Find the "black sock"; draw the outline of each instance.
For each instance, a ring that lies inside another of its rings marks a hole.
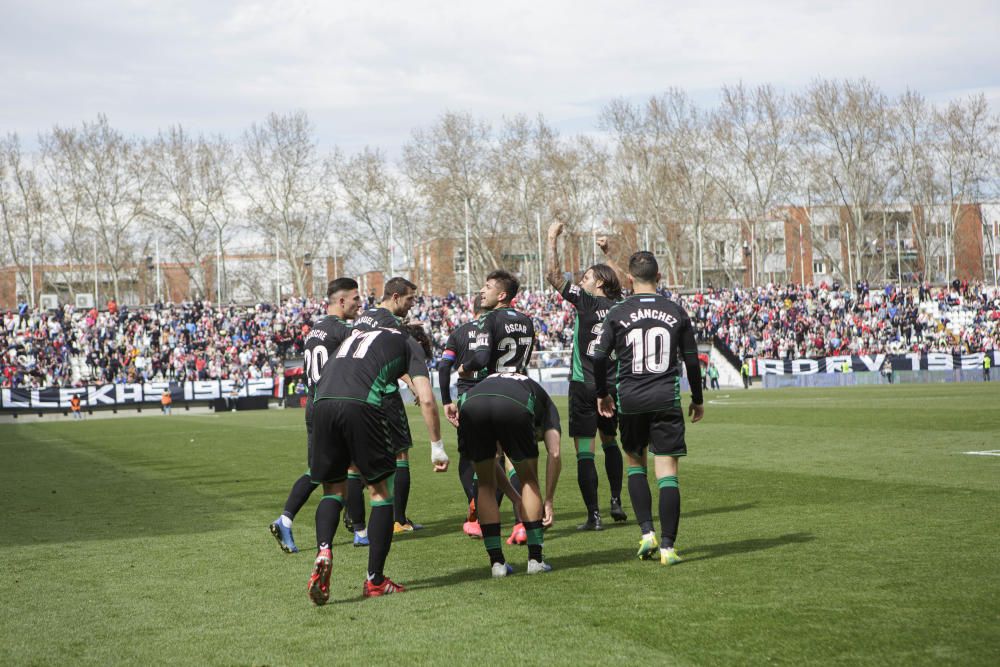
[[[308,474],[303,474],[293,485],[285,502],[283,515],[293,519],[307,501],[314,489],[319,485],[313,482]]]
[[[673,476],[658,478],[659,494],[659,510],[661,525],[661,545],[666,548],[673,547],[675,542],[678,530],[680,510],[680,495],[677,477]]]
[[[509,480],[512,486],[517,493],[520,494],[522,490],[521,482],[516,472],[512,471],[509,476]],[[522,523],[522,519],[519,515],[516,505],[513,507],[514,523]]]
[[[542,552],[543,546],[543,532],[541,519],[536,521],[525,521],[524,525],[527,537],[528,553],[528,559],[543,562]]]
[[[330,548],[338,526],[343,505],[343,499],[341,495],[332,494],[323,496],[317,508],[315,517],[316,529],[317,549]]]
[[[501,528],[500,522],[490,524],[480,524],[483,536],[484,544],[489,556],[491,565],[498,563],[505,563],[505,559],[502,551],[500,534]]]
[[[348,499],[348,510],[352,523],[352,530],[357,531],[366,529],[365,520],[364,483],[359,476],[353,477],[349,475],[347,483]]]
[[[628,488],[632,506],[641,530],[642,534],[653,532],[653,525],[651,507],[652,500],[645,468],[629,466]]]
[[[393,493],[394,497],[394,513],[395,521],[404,524],[407,520],[406,513],[410,488],[410,472],[408,460],[397,460]]]
[[[609,481],[611,497],[620,500],[622,490],[623,466],[623,457],[620,449],[615,441],[602,446],[604,453],[605,470]]]
[[[589,514],[598,511],[598,478],[593,453],[588,451],[577,452],[578,483],[582,496],[585,505]]]
[[[473,477],[475,473],[474,465],[472,461],[464,455],[460,455],[459,462],[459,476],[461,484],[469,502],[475,497],[475,493]]]
[[[383,569],[391,546],[393,531],[393,509],[392,501],[373,501],[369,519],[369,546],[368,579],[377,585],[383,583],[384,579]]]

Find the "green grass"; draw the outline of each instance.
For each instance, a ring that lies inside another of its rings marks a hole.
[[[465,505],[454,468],[442,476],[431,473],[425,432],[416,412],[411,515],[428,529],[395,540],[386,572],[413,592],[373,601],[360,598],[367,550],[352,548],[342,527],[335,540],[331,605],[314,609],[304,592],[311,565],[313,498],[294,525],[303,554],[281,554],[265,527],[280,511],[289,486],[304,467],[305,442],[301,411],[137,418],[0,426],[0,535],[0,664],[163,663],[206,664],[426,663],[647,664],[839,663],[844,664],[997,664],[1000,660],[1000,458],[964,455],[965,450],[1000,449],[1000,383],[712,393],[703,423],[688,427],[689,456],[680,464],[683,507],[678,548],[686,562],[671,568],[633,558],[639,535],[635,523],[581,535],[573,527],[584,518],[571,442],[565,438],[564,474],[556,501],[556,526],[546,534],[546,558],[555,568],[550,575],[491,581],[483,545],[460,534]],[[523,573],[525,548],[506,547],[508,557]],[[607,482],[598,453],[602,506],[607,506]],[[445,424],[449,453],[454,453],[454,430]],[[475,645],[488,638],[488,655]]]

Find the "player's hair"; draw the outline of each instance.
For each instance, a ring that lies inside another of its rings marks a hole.
[[[404,296],[411,291],[416,291],[417,285],[407,279],[400,276],[389,278],[385,285],[383,295],[383,301],[391,298],[397,295]]]
[[[487,276],[487,280],[494,280],[507,295],[507,302],[513,300],[519,289],[520,285],[519,280],[510,273],[504,270],[494,270]]]
[[[329,282],[327,290],[327,295],[328,299],[338,292],[358,289],[359,286],[356,280],[348,277],[340,277]]]
[[[648,251],[636,251],[630,258],[628,266],[628,271],[630,275],[639,280],[646,283],[652,283],[656,282],[656,278],[659,271],[657,261],[654,255]]]
[[[405,328],[407,332],[420,346],[423,350],[427,359],[430,360],[432,356],[432,346],[430,337],[421,324],[406,324]]]
[[[595,279],[602,282],[602,290],[607,298],[614,300],[621,299],[622,291],[621,283],[617,274],[608,264],[599,263],[592,266],[588,269],[593,272]]]
[[[473,313],[477,315],[481,314],[484,310],[482,303],[482,299],[481,294],[476,294],[473,301]]]

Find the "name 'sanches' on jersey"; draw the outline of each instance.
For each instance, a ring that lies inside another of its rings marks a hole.
[[[333,315],[327,315],[316,323],[307,335],[304,342],[304,369],[308,390],[311,395],[321,376],[322,371],[326,363],[335,353],[344,340],[350,336],[352,328],[347,322]]]
[[[517,373],[498,373],[487,376],[466,392],[459,400],[460,406],[479,396],[502,396],[520,405],[532,416],[535,429],[543,435],[546,430],[554,429],[561,432],[558,410],[548,394],[540,384],[525,375]]]
[[[495,373],[524,373],[528,365],[534,344],[534,326],[530,317],[510,307],[505,307],[492,310],[480,319],[475,347],[471,352],[466,369],[479,372],[479,378]]]
[[[365,331],[355,329],[341,345],[325,366],[315,390],[315,401],[331,399],[353,400],[381,406],[383,397],[398,390],[398,382],[401,376],[408,373],[412,377],[428,375],[422,352],[415,340],[394,329],[376,329]]]
[[[577,284],[567,281],[559,292],[565,300],[574,305],[576,312],[574,327],[571,370],[571,381],[584,383],[589,387],[594,387],[593,360],[604,319],[615,302],[609,298],[591,294]]]
[[[657,411],[680,405],[680,385],[682,354],[698,356],[690,318],[681,306],[664,296],[651,294],[635,294],[612,306],[605,319],[595,353],[606,358],[614,351],[617,358],[608,369],[609,375],[617,374],[618,410],[624,414],[630,414]]]

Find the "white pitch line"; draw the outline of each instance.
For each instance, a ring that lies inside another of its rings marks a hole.
[[[1000,457],[1000,450],[987,450],[983,451],[968,451],[963,453],[968,455],[987,456],[995,456]]]

